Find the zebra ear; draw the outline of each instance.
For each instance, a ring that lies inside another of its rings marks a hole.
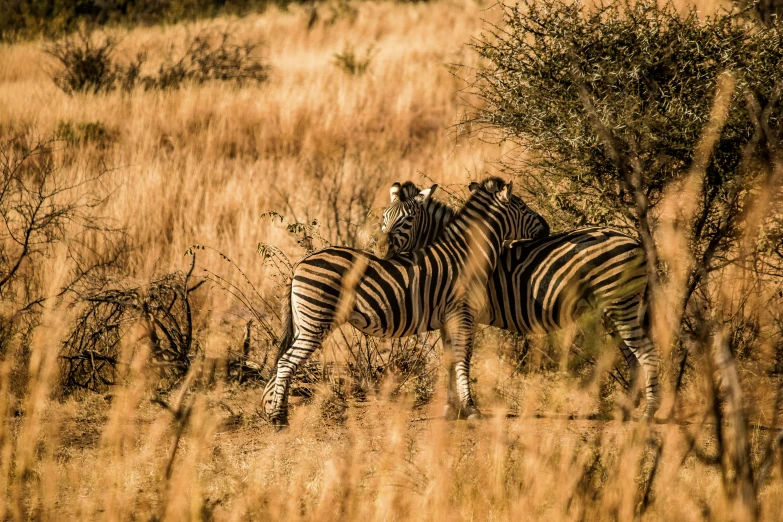
[[[509,203],[512,193],[512,182],[510,181],[505,184],[497,194],[499,200],[504,203]]]
[[[481,188],[481,184],[477,182],[471,182],[469,185],[469,189],[471,193],[475,192]]]
[[[414,200],[420,203],[425,201],[429,199],[434,193],[438,186],[439,185],[435,184],[433,186],[427,189],[421,190],[418,195],[415,196]]]
[[[395,202],[399,201],[400,192],[400,188],[401,186],[399,182],[396,182],[391,186],[390,191],[390,199],[391,203],[395,203]]]

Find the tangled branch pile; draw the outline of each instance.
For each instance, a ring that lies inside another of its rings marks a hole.
[[[203,284],[203,280],[191,286],[190,282],[195,260],[195,256],[188,273],[177,272],[168,274],[145,285],[131,286],[121,282],[112,288],[105,288],[104,284],[80,297],[82,308],[65,342],[61,357],[64,361],[62,383],[65,388],[82,388],[98,391],[116,383],[119,365],[130,363],[132,357],[127,353],[125,361],[121,356],[123,341],[136,345],[143,339],[150,349],[150,362],[158,371],[161,378],[175,382],[187,373],[198,344],[193,335],[193,317],[189,295]],[[131,327],[142,325],[141,339],[134,339],[129,335]]]

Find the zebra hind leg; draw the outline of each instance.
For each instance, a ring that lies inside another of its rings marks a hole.
[[[268,421],[275,426],[276,431],[279,431],[288,425],[288,402],[290,383],[297,369],[321,344],[321,338],[311,338],[300,336],[294,340],[291,346],[282,354],[277,363],[276,372],[267,384],[262,397],[262,402],[264,414]]]
[[[609,307],[605,312],[614,326],[618,335],[622,338],[624,347],[630,351],[640,366],[644,369],[645,379],[645,393],[646,405],[644,413],[645,418],[652,419],[660,404],[660,391],[658,379],[659,369],[659,356],[656,348],[650,338],[648,332],[639,316],[640,307],[631,307],[613,308]]]
[[[447,397],[443,415],[446,420],[456,420],[460,411],[460,407],[455,385],[456,380],[455,375],[455,363],[453,353],[453,349],[450,336],[446,328],[440,330],[442,346],[446,365],[448,370],[447,379]]]
[[[449,363],[449,393],[445,418],[451,418],[473,420],[481,419],[482,415],[474,403],[470,388],[470,366],[474,336],[474,320],[466,311],[461,311],[455,318],[447,322],[446,337],[449,341],[451,356]]]
[[[641,366],[633,352],[627,347],[622,339],[618,338],[619,347],[629,369],[630,379],[628,385],[628,392],[620,407],[622,412],[623,420],[627,421],[631,419],[631,412],[641,403],[641,388],[640,379],[642,372]]]

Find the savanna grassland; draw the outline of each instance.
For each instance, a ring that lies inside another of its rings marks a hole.
[[[480,100],[462,91],[480,57],[466,44],[502,17],[497,7],[472,1],[334,2],[168,25],[108,28],[119,64],[145,54],[141,73],[152,75],[186,48],[188,39],[207,28],[220,27],[238,40],[258,43],[254,53],[269,67],[263,82],[185,82],[177,88],[117,88],[110,92],[65,94],[51,79],[60,67],[42,38],[0,44],[0,131],[5,161],[42,139],[47,145],[32,157],[33,165],[53,165],[67,190],[47,202],[77,201],[79,205],[18,269],[26,282],[4,292],[0,317],[4,322],[0,370],[0,519],[217,520],[779,520],[783,515],[783,468],[778,441],[779,374],[773,374],[777,336],[759,340],[757,351],[728,365],[741,384],[723,404],[716,399],[710,355],[693,353],[686,366],[662,344],[664,402],[658,417],[673,422],[621,422],[617,406],[625,394],[623,373],[612,338],[591,320],[550,337],[525,340],[487,328],[480,331],[473,363],[476,395],[488,418],[480,422],[447,422],[441,419],[445,382],[437,334],[395,344],[369,341],[345,327],[303,373],[287,430],[278,433],[259,416],[261,391],[270,371],[286,264],[325,244],[367,247],[379,231],[378,210],[387,204],[389,184],[410,179],[422,185],[440,184],[438,197],[457,203],[468,181],[499,172],[498,163],[515,147],[485,140],[462,119]],[[69,363],[102,364],[94,349],[69,360],[64,343],[101,291],[137,291],[138,312],[106,318],[119,324],[110,373],[68,373]],[[185,353],[176,363],[155,354],[157,340],[150,332],[172,332],[175,327],[153,324],[155,298],[190,318]],[[675,226],[664,239],[667,263],[688,255]],[[741,293],[742,277],[728,271],[719,282],[729,301]],[[743,300],[762,305],[778,288],[768,285]],[[4,262],[16,249],[13,236],[4,236]],[[672,206],[688,187],[668,195]],[[719,6],[703,1],[698,8],[709,12]],[[161,294],[143,293],[156,281]],[[662,292],[662,303],[678,293]]]

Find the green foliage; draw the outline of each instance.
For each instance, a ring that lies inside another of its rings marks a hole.
[[[272,210],[261,214],[262,219],[268,217],[274,220],[278,220],[286,226],[286,231],[294,237],[299,245],[304,249],[307,255],[318,249],[327,247],[331,245],[329,241],[322,237],[320,230],[320,223],[315,219],[304,223],[296,221],[288,223],[282,213]],[[273,256],[273,251],[279,250],[271,245],[259,243],[257,251],[265,260]],[[318,244],[317,248],[314,242],[315,240]]]
[[[654,1],[611,1],[596,9],[586,10],[578,3],[547,0],[524,2],[522,7],[505,7],[505,25],[474,43],[474,47],[491,64],[477,73],[476,92],[487,102],[476,114],[474,123],[498,129],[501,138],[515,140],[533,151],[527,162],[546,174],[547,180],[530,187],[571,224],[610,224],[634,227],[639,217],[634,215],[635,197],[620,183],[617,165],[596,130],[584,98],[589,99],[602,125],[611,130],[621,157],[640,161],[643,173],[642,185],[652,209],[659,201],[666,185],[690,169],[698,141],[707,126],[719,76],[729,71],[737,82],[729,114],[707,171],[706,201],[712,202],[724,196],[727,185],[737,178],[744,147],[754,135],[754,116],[747,107],[750,102],[767,108],[767,126],[777,129],[781,116],[778,100],[783,84],[781,26],[755,27],[739,12],[725,12],[700,20],[694,7],[679,13],[670,3],[661,7]]]
[[[524,0],[521,6],[504,7],[504,23],[472,43],[487,65],[477,71],[472,91],[480,98],[469,125],[489,130],[488,136],[517,143],[524,152],[505,161],[505,168],[512,173],[527,170],[520,181],[557,229],[591,224],[613,226],[638,236],[647,254],[649,295],[657,296],[658,280],[670,277],[669,262],[686,262],[683,300],[676,311],[687,334],[696,335],[706,319],[701,310],[725,310],[724,323],[734,333],[732,349],[746,354],[749,343],[740,325],[755,324],[766,309],[731,309],[716,290],[725,266],[747,266],[743,260],[754,258],[754,280],[782,277],[783,223],[766,214],[782,201],[781,121],[783,117],[783,41],[780,21],[762,23],[747,10],[720,11],[709,17],[699,17],[695,7],[677,10],[672,4],[659,5],[655,0],[610,0],[592,8],[561,0]],[[687,215],[674,216],[674,227],[684,231],[692,259],[686,260],[662,259],[661,248],[674,238],[662,232],[660,203],[668,192],[684,190],[686,180],[695,180],[687,197],[693,204]]]

